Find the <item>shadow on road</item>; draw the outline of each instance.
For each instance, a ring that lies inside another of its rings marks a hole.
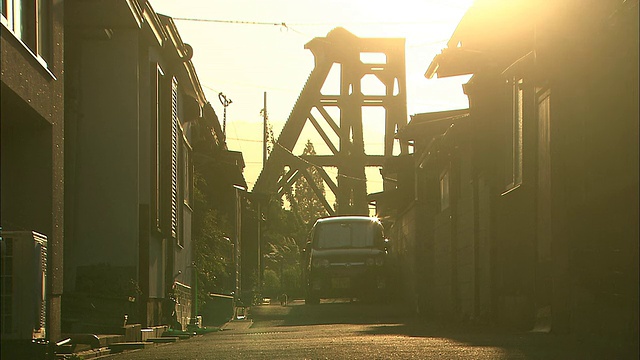
[[[349,299],[326,300],[318,305],[305,305],[302,303],[294,303],[289,308],[288,315],[283,317],[283,326],[297,326],[316,325],[339,324],[357,324],[361,325],[372,324],[396,323],[401,320],[409,318],[410,313],[399,306],[393,306],[386,304],[371,304],[358,301],[350,301]]]
[[[302,302],[294,302],[286,307],[274,306],[256,307],[253,315],[257,322],[265,321],[274,326],[301,326],[342,324],[365,325],[360,332],[363,335],[443,339],[444,342],[462,344],[472,347],[489,347],[499,349],[508,359],[607,359],[611,353],[601,349],[595,349],[589,344],[580,343],[554,334],[514,331],[471,324],[439,324],[415,317],[411,310],[399,304],[368,304],[343,300],[324,302],[319,305],[306,305]]]
[[[376,304],[364,303],[347,299],[336,299],[334,300],[324,300],[318,305],[305,305],[302,300],[293,301],[286,307],[277,305],[257,306],[252,308],[252,317],[257,323],[266,322],[276,326],[298,326],[340,324],[371,324],[396,323],[401,320],[410,317],[410,313],[397,306],[393,306],[386,304]]]

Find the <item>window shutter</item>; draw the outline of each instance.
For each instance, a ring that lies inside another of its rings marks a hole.
[[[171,95],[171,158],[171,181],[170,196],[171,200],[170,219],[171,234],[174,238],[178,238],[178,86],[176,78],[172,78]]]

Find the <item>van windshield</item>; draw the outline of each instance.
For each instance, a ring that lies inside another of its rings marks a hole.
[[[328,223],[318,227],[315,236],[315,247],[320,249],[343,248],[360,248],[375,247],[381,243],[383,236],[380,225],[374,222],[350,222],[348,223]]]

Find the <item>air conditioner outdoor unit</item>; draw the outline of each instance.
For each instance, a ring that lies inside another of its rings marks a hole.
[[[1,285],[1,340],[44,340],[46,336],[46,309],[47,237],[34,231],[4,231],[0,229]]]

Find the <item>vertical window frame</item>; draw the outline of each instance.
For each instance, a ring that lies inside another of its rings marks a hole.
[[[35,35],[36,43],[35,45],[38,57],[46,63],[50,61],[52,57],[52,15],[51,11],[52,5],[51,0],[36,0],[36,24]]]
[[[192,199],[193,167],[191,163],[191,158],[190,147],[187,142],[187,141],[183,139],[182,155],[183,165],[183,194],[183,200],[184,204],[190,207],[192,206]]]
[[[524,118],[526,113],[525,104],[526,95],[524,78],[520,76],[512,76],[507,82],[507,110],[505,117],[504,178],[504,190],[503,195],[519,187],[523,181],[523,136]]]
[[[514,94],[513,111],[514,133],[514,141],[513,145],[514,151],[514,163],[513,186],[519,186],[522,182],[523,158],[523,129],[525,109],[524,102],[525,98],[524,81],[521,77],[514,81],[513,90]]]
[[[162,232],[163,228],[163,216],[162,205],[164,200],[162,174],[163,176],[163,155],[162,147],[163,145],[163,121],[165,117],[164,102],[164,94],[165,74],[160,64],[156,63],[153,69],[155,82],[154,86],[155,90],[154,98],[155,116],[155,154],[154,158],[155,166],[155,178],[154,182],[155,196],[155,218],[156,228],[158,232]]]
[[[537,131],[537,178],[537,205],[538,209],[537,226],[538,239],[537,244],[537,253],[538,261],[543,261],[548,262],[552,261],[552,249],[551,216],[550,212],[551,204],[551,164],[552,160],[551,155],[551,118],[552,95],[551,90],[547,87],[542,87],[535,90],[536,98],[535,105],[536,103]]]
[[[451,182],[450,167],[447,166],[440,174],[439,178],[440,200],[440,212],[444,211],[450,207],[450,198]]]
[[[0,23],[6,27],[7,29],[11,29],[12,18],[13,10],[13,1],[11,0],[2,0],[1,6],[0,9]]]

